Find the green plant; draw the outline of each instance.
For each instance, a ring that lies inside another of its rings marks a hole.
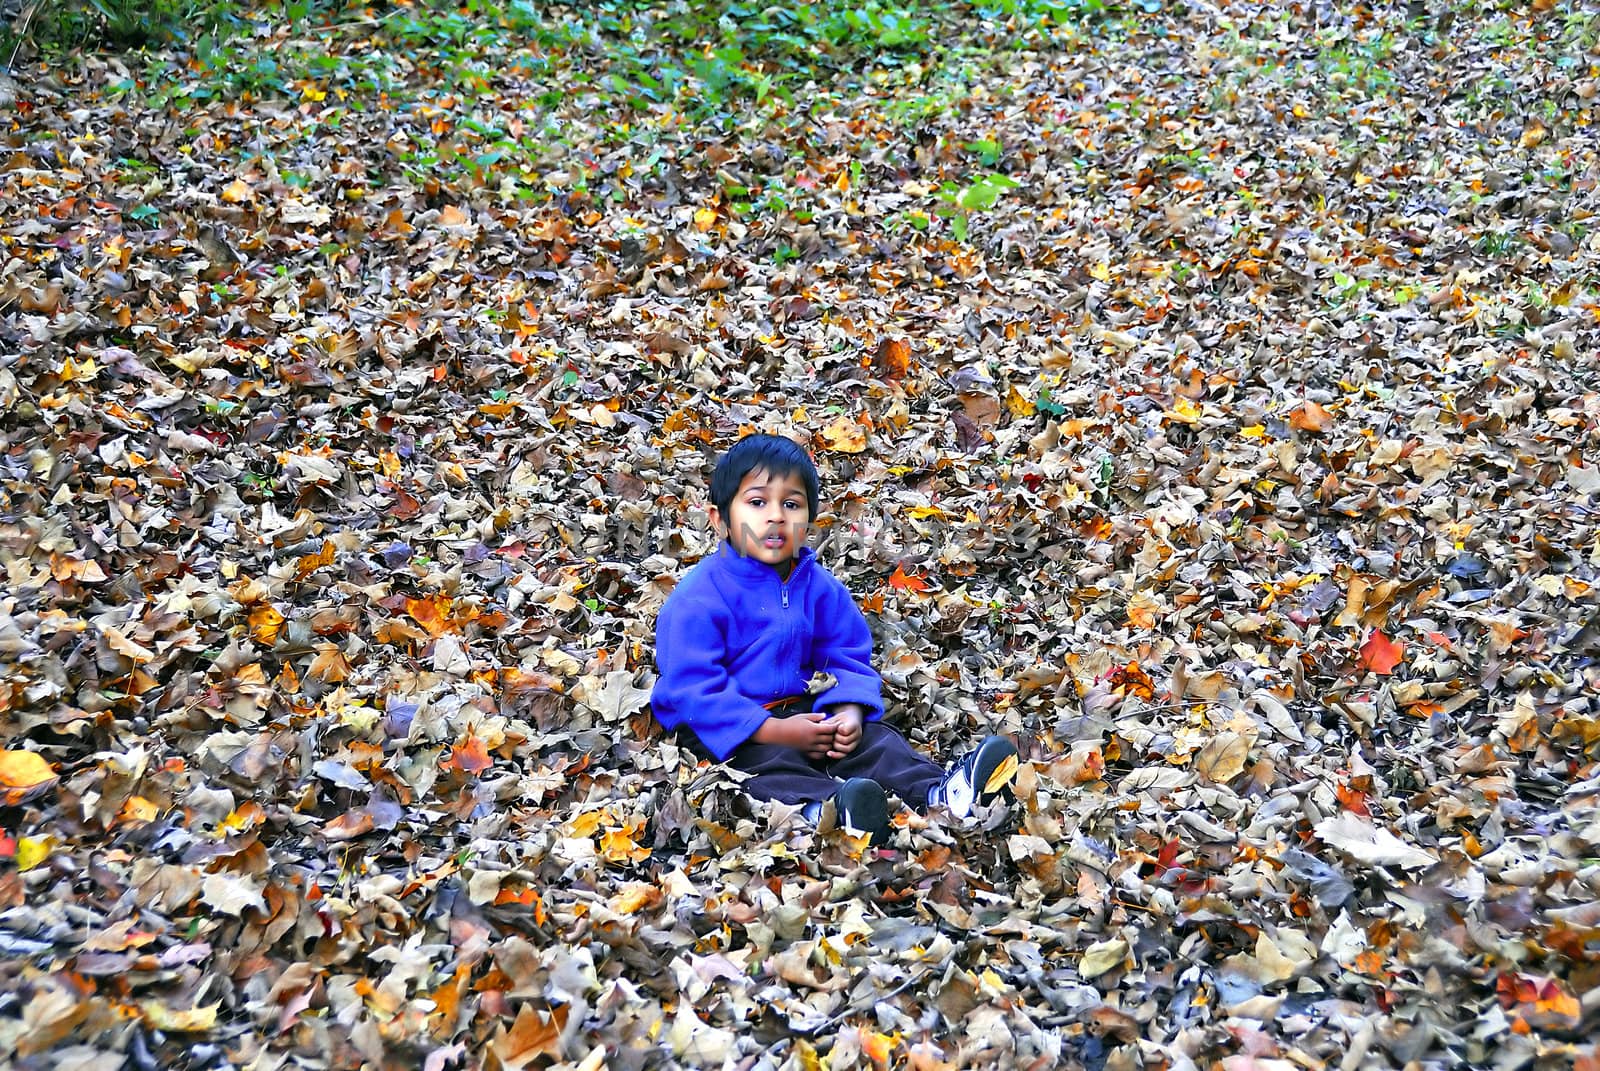
[[[937,191],[942,204],[937,211],[940,216],[950,219],[952,232],[959,241],[967,240],[970,214],[986,212],[993,208],[1003,193],[1020,185],[1016,179],[1002,173],[991,173],[980,177],[964,187],[948,181]]]

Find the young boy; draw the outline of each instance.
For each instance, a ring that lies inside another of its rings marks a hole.
[[[886,788],[919,812],[940,804],[960,819],[1001,790],[1015,772],[1016,748],[1002,736],[991,736],[947,771],[916,751],[895,729],[882,723],[881,679],[871,666],[871,636],[865,620],[844,585],[824,568],[804,540],[818,509],[819,481],[811,459],[798,444],[774,435],[751,435],[727,450],[713,472],[711,520],[723,542],[683,578],[662,607],[656,625],[656,658],[659,675],[650,699],[656,718],[698,754],[752,775],[742,785],[753,797],[807,805],[806,814],[814,822],[825,799],[835,798],[841,822],[880,843],[889,836]],[[830,674],[837,683],[818,695],[806,694],[815,673]]]

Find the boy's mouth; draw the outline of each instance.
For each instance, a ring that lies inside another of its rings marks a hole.
[[[781,535],[769,534],[763,540],[763,545],[770,549],[778,549],[782,547],[786,541],[785,537]]]

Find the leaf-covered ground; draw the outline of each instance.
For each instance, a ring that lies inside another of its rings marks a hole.
[[[0,1051],[16,1068],[1033,1067],[1141,1068],[1592,1067],[1600,1006],[1600,368],[1596,9],[1573,3],[1149,3],[1126,11],[1020,1],[905,15],[826,4],[832,23],[759,6],[349,11],[328,23],[264,16],[243,45],[22,64],[0,89]],[[653,615],[679,575],[710,548],[704,492],[715,453],[752,428],[804,437],[825,478],[819,551],[867,608],[894,711],[914,741],[943,757],[996,730],[1023,742],[1018,806],[962,828],[908,817],[884,852],[741,798],[731,780],[659,738],[647,711]]]

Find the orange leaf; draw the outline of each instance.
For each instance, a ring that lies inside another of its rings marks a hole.
[[[630,915],[660,903],[663,898],[663,891],[656,885],[641,882],[630,884],[611,900],[610,908],[618,914]]]
[[[918,594],[925,593],[930,588],[927,580],[919,575],[905,573],[903,564],[900,564],[886,583],[893,588]]]
[[[0,802],[8,806],[17,806],[29,798],[48,791],[57,779],[48,762],[36,753],[23,750],[0,750]]]
[[[872,363],[883,376],[890,379],[898,379],[904,377],[909,371],[911,355],[911,345],[907,340],[883,338],[879,343]]]
[[[642,823],[631,823],[628,827],[617,829],[609,829],[602,835],[600,847],[601,855],[607,860],[614,863],[623,864],[642,861],[650,856],[650,849],[639,845],[635,841],[636,835],[643,831]]]
[[[1373,977],[1380,976],[1383,972],[1383,965],[1384,961],[1381,955],[1375,951],[1368,949],[1358,954],[1354,961],[1354,969],[1360,973]]]
[[[1380,630],[1374,629],[1361,648],[1361,662],[1364,667],[1379,675],[1389,675],[1403,660],[1402,653],[1403,647],[1390,639]]]
[[[1370,811],[1366,802],[1367,796],[1365,792],[1351,787],[1345,784],[1335,784],[1335,795],[1342,806],[1353,813],[1363,816],[1370,816]]]
[[[900,1039],[895,1034],[881,1034],[866,1028],[858,1028],[862,1053],[877,1066],[887,1066]]]
[[[339,842],[349,840],[372,831],[374,827],[374,819],[368,807],[361,807],[348,812],[331,820],[324,825],[322,831],[324,838],[330,841]]]
[[[1327,432],[1333,424],[1333,415],[1320,404],[1308,401],[1295,408],[1289,416],[1288,423],[1296,429],[1317,433]]]
[[[451,630],[450,614],[453,606],[453,600],[442,593],[419,599],[405,598],[405,612],[426,629],[431,636],[437,637]]]
[[[297,562],[297,580],[303,580],[318,569],[331,565],[335,562],[336,549],[333,543],[325,540],[318,553],[300,557]]]
[[[143,797],[135,795],[129,798],[125,803],[119,815],[119,821],[123,823],[146,823],[154,821],[159,816],[159,808],[157,804]]]
[[[1160,613],[1164,607],[1146,591],[1140,591],[1128,602],[1127,613],[1129,627],[1144,629],[1155,627]]]
[[[548,1017],[533,1010],[531,1003],[524,1003],[513,1025],[490,1044],[504,1066],[524,1069],[544,1057],[555,1059],[560,1057],[560,1034],[568,1014],[567,1005],[554,1008]]]
[[[351,665],[339,646],[331,641],[318,644],[318,654],[305,671],[307,676],[325,683],[337,683],[347,679],[351,669]]]
[[[497,906],[514,903],[526,906],[534,904],[538,899],[538,895],[533,889],[525,887],[517,891],[502,888],[497,894],[493,904]]]
[[[442,764],[445,769],[458,769],[470,774],[477,774],[489,768],[492,763],[484,740],[469,732],[465,739],[452,749],[451,757]]]

